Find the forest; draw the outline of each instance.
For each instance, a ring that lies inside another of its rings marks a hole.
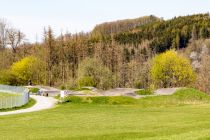
[[[165,20],[152,15],[133,19],[120,20],[112,22],[108,22],[97,25],[92,31],[87,33],[81,32],[73,34],[68,33],[66,34],[61,33],[58,37],[55,36],[51,27],[45,28],[43,32],[43,38],[42,42],[28,43],[24,41],[25,37],[23,33],[17,29],[10,27],[5,20],[0,20],[0,83],[11,85],[26,85],[30,79],[34,85],[46,85],[58,87],[64,89],[68,89],[86,86],[93,86],[102,89],[108,89],[118,87],[127,87],[151,89],[161,87],[180,87],[185,86],[196,87],[203,91],[208,92],[210,91],[207,86],[210,81],[210,77],[204,75],[209,69],[208,64],[210,62],[209,51],[201,51],[210,48],[210,41],[207,39],[210,38],[210,16],[207,12],[206,14],[200,14],[177,17],[169,20]],[[171,57],[171,63],[166,65],[164,60]],[[165,69],[160,69],[157,64],[162,64],[166,66]],[[192,53],[196,54],[196,59],[194,62],[191,58]],[[196,61],[200,67],[193,67]],[[187,66],[183,69],[177,66]],[[168,75],[174,78],[169,80]],[[205,82],[207,85],[200,85]],[[179,69],[177,73],[175,69]],[[163,74],[169,74],[166,76]]]

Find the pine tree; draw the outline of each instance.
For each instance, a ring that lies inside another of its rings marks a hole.
[[[192,29],[191,39],[193,40],[197,40],[198,38],[198,33],[196,25],[194,25]]]

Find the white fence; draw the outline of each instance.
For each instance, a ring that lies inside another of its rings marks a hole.
[[[0,85],[0,93],[5,94],[16,94],[13,96],[8,96],[10,95],[6,96],[0,97],[0,109],[4,109],[9,108],[18,107],[26,104],[27,102],[28,104],[29,98],[29,92],[27,88],[15,86]]]

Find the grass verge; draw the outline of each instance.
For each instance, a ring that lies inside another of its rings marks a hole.
[[[135,91],[136,94],[141,95],[152,95],[153,93],[151,90],[147,89],[141,89],[143,90],[139,90]]]

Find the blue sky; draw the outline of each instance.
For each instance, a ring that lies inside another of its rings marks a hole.
[[[26,34],[27,39],[33,43],[36,39],[36,35],[38,36],[38,40],[42,40],[43,28],[50,26],[54,29],[54,34],[58,35],[62,32],[68,31],[73,33],[83,31],[89,31],[93,29],[95,25],[103,22],[116,20],[121,19],[134,18],[147,15],[153,15],[167,19],[171,18],[175,16],[210,12],[210,0],[144,0],[81,0],[0,0],[0,17],[5,19],[13,26],[19,29]]]

